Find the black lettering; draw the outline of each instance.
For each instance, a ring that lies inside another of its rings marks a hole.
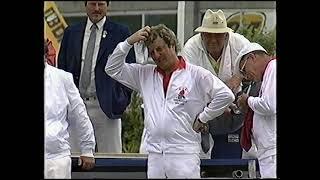
[[[53,30],[52,32],[55,37],[59,43],[63,40],[62,39],[64,31],[65,28],[63,24],[61,23],[59,26],[54,29]]]
[[[62,23],[61,22],[60,19],[59,19],[57,14],[52,7],[50,8],[49,9],[45,11],[45,19],[49,27],[52,28],[58,24]]]

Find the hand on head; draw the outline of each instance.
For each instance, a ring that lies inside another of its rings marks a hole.
[[[139,30],[130,36],[127,40],[130,45],[132,45],[137,42],[142,41],[148,40],[147,39],[150,33],[150,28],[149,26],[145,26],[145,27]]]

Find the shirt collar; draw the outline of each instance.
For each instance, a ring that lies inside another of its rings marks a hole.
[[[175,67],[173,71],[174,72],[176,70],[180,69],[184,69],[186,68],[186,64],[184,58],[182,56],[178,56],[178,60],[176,64],[175,63]],[[157,71],[164,76],[165,74],[165,73],[161,68],[157,66],[155,70]]]
[[[105,16],[97,23],[96,24],[99,31],[103,26],[106,20],[106,16]],[[88,16],[87,21],[86,29],[90,29],[93,24],[89,18]]]

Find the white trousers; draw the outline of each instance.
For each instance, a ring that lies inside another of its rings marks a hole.
[[[276,155],[272,155],[262,159],[258,159],[259,163],[259,169],[261,176],[261,178],[276,178]]]
[[[251,138],[252,143],[252,147],[250,148],[248,152],[246,152],[243,148],[242,153],[242,159],[257,159],[257,148],[253,140]]]
[[[200,178],[200,159],[198,154],[175,154],[171,153],[167,154],[153,153],[149,153],[148,156],[148,168],[147,172],[148,178]]]
[[[214,141],[210,133],[209,135],[209,143],[210,147],[208,152],[206,153],[204,153],[203,149],[202,151],[201,143],[200,146],[200,158],[203,159],[211,159],[211,153],[214,146]]]
[[[96,140],[97,148],[97,152],[102,153],[122,153],[121,126],[121,119],[109,119],[102,110],[97,99],[93,100],[84,100],[88,114],[92,123],[94,130]],[[76,133],[71,129],[70,133],[71,151],[72,152],[80,152],[80,149],[78,139],[75,137]]]
[[[146,147],[147,142],[146,141],[147,139],[146,128],[143,128],[143,132],[141,138],[139,152],[141,154],[148,154]]]
[[[44,177],[47,179],[71,179],[71,158],[68,156],[65,157],[56,159],[45,159],[45,163],[44,170],[45,170]]]

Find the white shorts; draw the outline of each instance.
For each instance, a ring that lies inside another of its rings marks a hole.
[[[153,153],[149,153],[148,158],[148,168],[147,172],[148,178],[200,178],[200,159],[198,154],[173,154],[171,153],[167,154]]]
[[[44,175],[47,180],[47,178],[51,179],[53,178],[64,179],[71,179],[71,160],[70,156],[66,156],[66,157],[55,159],[45,159],[45,165],[44,169],[45,171]]]

